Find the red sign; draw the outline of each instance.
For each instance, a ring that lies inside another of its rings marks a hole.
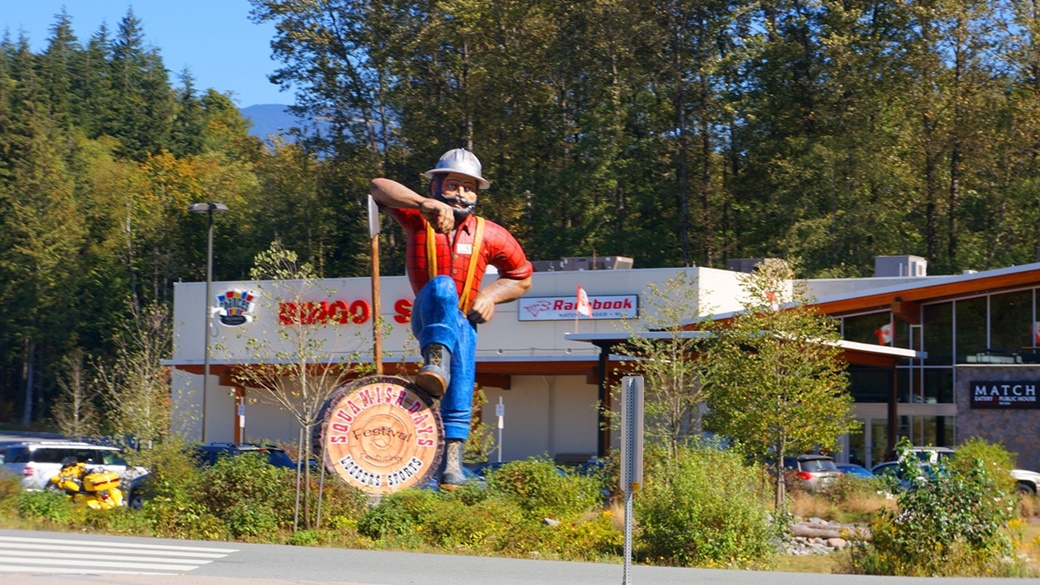
[[[350,301],[342,300],[331,301],[309,302],[299,303],[283,302],[279,304],[279,322],[283,325],[291,325],[360,324],[368,322],[371,318],[371,306],[367,301],[361,300]],[[398,299],[394,304],[395,313],[394,318],[395,322],[402,324],[408,323],[411,317],[412,301],[408,299]]]

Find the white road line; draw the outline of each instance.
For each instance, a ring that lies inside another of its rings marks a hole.
[[[171,571],[183,571],[195,569],[199,567],[192,565],[183,565],[155,563],[117,562],[105,561],[71,560],[66,561],[57,559],[44,561],[37,559],[34,564],[51,567],[51,569],[58,567],[64,567],[64,570],[70,570],[74,571],[86,567],[109,567],[121,569],[145,569]]]
[[[161,576],[172,576],[178,573],[158,572],[130,571],[99,569],[92,569],[88,571],[69,570],[55,571],[53,567],[47,566],[25,565],[14,565],[0,564],[0,573],[45,573],[53,575],[88,575],[111,574],[127,574]]]
[[[51,539],[47,538],[0,536],[0,574],[19,572],[55,574],[84,575],[119,574],[172,575],[183,574],[235,553],[238,549],[207,547],[131,543],[103,540]]]
[[[213,548],[209,547],[193,547],[170,545],[164,545],[144,544],[89,540],[53,539],[0,536],[0,542],[11,542],[72,544],[83,546],[95,546],[102,545],[115,548],[134,548],[158,550],[170,550],[190,552],[218,552],[229,553],[238,552],[238,549]]]
[[[7,557],[16,558],[47,558],[60,559],[109,560],[121,561],[130,560],[144,562],[187,563],[198,565],[210,564],[213,560],[191,559],[173,559],[162,557],[146,557],[122,554],[103,554],[35,551],[16,551],[0,550],[0,559]]]
[[[93,548],[104,549],[111,549],[110,543],[99,541],[78,541],[79,545],[52,545],[48,543],[56,541],[42,541],[38,544],[11,542],[0,542],[0,549],[68,551],[76,552]],[[146,554],[159,555],[165,557],[174,557],[207,558],[218,559],[228,556],[228,553],[220,553],[186,552],[148,549],[133,550],[124,548],[120,553],[125,555],[138,554]],[[199,549],[203,550],[226,550],[224,549]]]

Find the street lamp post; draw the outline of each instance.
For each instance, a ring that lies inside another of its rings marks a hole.
[[[228,210],[227,206],[221,203],[194,203],[188,207],[191,213],[208,215],[208,235],[206,283],[204,309],[205,313],[204,326],[204,360],[202,406],[202,443],[207,442],[206,423],[206,415],[208,391],[208,380],[210,372],[210,352],[209,352],[211,313],[210,306],[211,298],[213,247],[214,221],[214,212],[223,212]]]

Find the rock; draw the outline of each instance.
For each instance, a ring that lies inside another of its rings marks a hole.
[[[559,525],[560,521],[554,519],[548,518],[544,518],[542,522],[543,524],[551,527],[555,527]]]
[[[863,526],[828,521],[817,518],[811,518],[807,520],[793,524],[789,528],[791,537],[785,548],[785,553],[796,555],[825,554],[846,548],[850,545],[850,541],[870,541],[869,529]]]

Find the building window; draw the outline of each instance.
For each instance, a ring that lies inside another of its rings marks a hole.
[[[953,346],[952,342],[953,320],[953,302],[947,302],[924,306],[923,311],[924,315],[923,330],[924,349],[928,354],[927,363],[931,365],[953,364]]]
[[[850,365],[848,369],[849,375],[849,390],[855,402],[860,403],[888,403],[893,381],[892,370],[884,368],[856,365]]]
[[[992,353],[988,343],[987,326],[987,296],[955,301],[955,307],[956,315],[955,319],[956,337],[956,345],[955,350],[958,364],[968,362],[968,357],[988,356]]]
[[[923,446],[951,446],[955,444],[955,427],[954,417],[940,416],[899,416],[898,435],[908,437],[914,445]]]
[[[880,342],[878,335],[880,328],[890,323],[891,317],[891,312],[885,312],[847,317],[843,318],[842,331],[842,336],[845,340],[862,343],[879,344]]]
[[[953,368],[925,368],[923,371],[923,381],[920,396],[914,401],[919,401],[927,403],[954,403],[953,378]]]
[[[1033,304],[1032,291],[1029,290],[990,296],[990,349],[1009,355],[1020,353],[1023,348],[1030,348],[1034,346],[1032,330],[1033,314]]]

